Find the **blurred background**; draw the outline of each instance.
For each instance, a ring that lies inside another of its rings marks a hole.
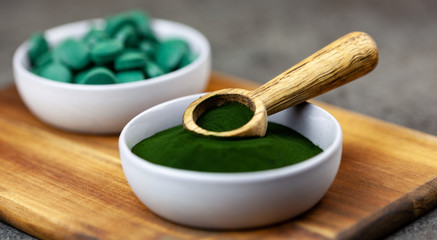
[[[437,136],[437,1],[414,0],[355,1],[339,0],[328,1],[244,0],[237,1],[227,0],[216,1],[210,0],[158,0],[154,1],[138,0],[109,1],[97,0],[56,1],[42,0],[0,0],[0,87],[6,87],[13,83],[12,64],[12,55],[16,48],[34,32],[74,21],[106,16],[134,8],[139,8],[148,12],[152,17],[179,21],[200,30],[209,39],[212,49],[212,68],[217,71],[260,83],[264,83],[334,40],[351,31],[363,31],[369,33],[378,44],[380,57],[378,67],[368,75],[317,98],[318,100]],[[392,235],[388,239],[437,239],[437,209],[407,227]],[[0,223],[0,239],[26,239],[31,238],[6,225]]]

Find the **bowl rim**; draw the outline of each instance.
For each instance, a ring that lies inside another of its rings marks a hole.
[[[313,108],[324,113],[334,123],[335,129],[335,134],[333,142],[322,152],[311,158],[295,164],[279,168],[259,171],[247,172],[236,172],[229,173],[205,172],[173,168],[153,163],[146,160],[134,154],[128,146],[126,140],[126,136],[127,132],[132,125],[139,120],[142,116],[154,111],[159,111],[162,107],[181,101],[197,98],[206,93],[194,94],[174,99],[154,106],[140,113],[127,123],[119,135],[119,150],[123,167],[127,161],[146,172],[151,172],[173,178],[177,178],[180,180],[227,183],[231,182],[234,183],[257,182],[287,177],[291,175],[297,175],[315,167],[330,159],[339,149],[342,150],[343,133],[339,122],[326,110],[314,104],[308,102],[300,103]],[[127,153],[128,157],[122,157],[123,153]]]
[[[112,84],[93,85],[66,83],[60,82],[44,78],[33,73],[23,65],[28,47],[27,39],[21,43],[14,53],[13,58],[13,64],[14,70],[21,73],[25,77],[49,86],[73,90],[90,91],[99,91],[119,89],[127,89],[141,87],[158,84],[178,78],[198,68],[206,61],[210,58],[211,52],[210,44],[207,38],[198,30],[188,25],[182,23],[164,19],[156,18],[151,18],[151,27],[155,29],[160,25],[165,24],[174,26],[178,28],[184,28],[190,31],[192,35],[201,43],[199,46],[199,50],[197,58],[189,64],[181,68],[166,74],[156,77],[150,79],[133,82]],[[72,22],[56,26],[48,29],[42,32],[45,34],[64,28],[70,28],[82,25],[87,25],[91,26],[93,23],[100,22],[104,19],[101,18],[93,18],[95,19],[90,19]]]

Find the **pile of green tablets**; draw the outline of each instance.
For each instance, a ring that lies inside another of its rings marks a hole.
[[[105,26],[100,29],[94,26],[80,39],[67,38],[56,46],[50,48],[43,34],[39,33],[34,33],[28,41],[28,55],[31,65],[31,71],[39,76],[61,82],[83,84],[108,84],[132,82],[156,77],[176,70],[192,62],[196,57],[185,40],[180,38],[158,39],[150,25],[151,20],[145,12],[138,10],[132,10],[111,16],[105,19]]]

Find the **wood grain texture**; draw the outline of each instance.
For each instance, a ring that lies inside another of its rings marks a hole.
[[[376,67],[378,60],[378,50],[374,41],[368,34],[361,32],[352,32],[336,40],[313,54],[260,87],[251,92],[249,97],[253,99],[258,98],[264,103],[268,116],[289,107],[300,103],[343,85],[364,75],[371,71]]]
[[[207,136],[228,137],[244,137],[248,136],[263,137],[267,129],[267,116],[275,113],[313,98],[321,94],[336,88],[360,77],[371,71],[376,67],[378,60],[378,49],[373,39],[367,34],[363,32],[351,32],[329,44],[323,48],[261,86],[251,91],[244,89],[234,89],[230,88],[212,92],[194,101],[187,108],[183,117],[183,124],[186,130]],[[251,120],[241,127],[233,130],[221,132],[207,131],[196,124],[198,117],[211,108],[219,107],[226,102],[234,102],[237,101],[249,107],[255,112]]]
[[[341,166],[333,185],[325,196],[313,209],[298,217],[269,227],[239,231],[213,231],[194,229],[171,223],[153,214],[135,197],[124,178],[118,154],[117,136],[100,136],[75,134],[55,129],[42,123],[27,110],[20,100],[15,88],[0,90],[0,219],[39,238],[50,239],[335,239],[368,238],[384,236],[437,206],[437,137],[429,135],[368,117],[326,104],[315,102],[330,112],[339,120],[344,132],[344,149]],[[256,84],[221,74],[213,73],[208,91],[232,87],[254,89]]]

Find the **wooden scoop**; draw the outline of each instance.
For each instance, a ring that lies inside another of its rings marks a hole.
[[[376,44],[370,36],[362,32],[352,32],[338,39],[263,85],[252,91],[241,89],[225,89],[211,92],[192,102],[186,110],[183,117],[183,124],[185,128],[196,133],[204,135],[222,137],[231,137],[264,136],[267,129],[267,116],[308,100],[351,81],[366,74],[376,67],[378,60],[378,52]],[[195,120],[209,109],[219,107],[225,102],[239,102],[249,107],[254,113],[252,119],[240,128],[223,132],[208,131],[198,126]]]

